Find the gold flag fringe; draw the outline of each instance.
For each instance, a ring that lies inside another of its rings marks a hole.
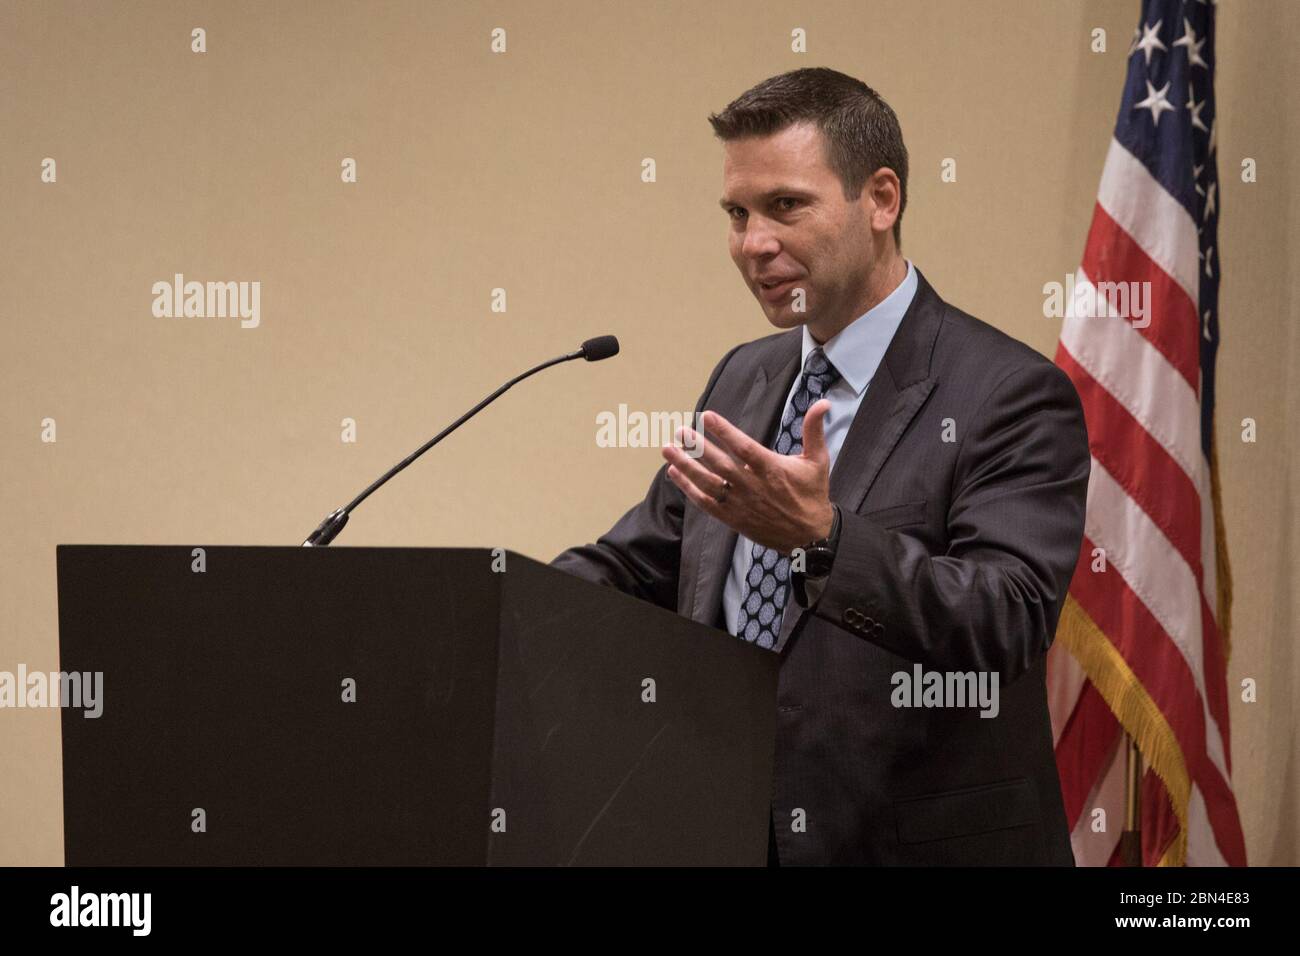
[[[1173,732],[1162,713],[1121,654],[1072,595],[1067,595],[1057,630],[1057,639],[1063,641],[1115,715],[1122,728],[1134,739],[1147,764],[1164,783],[1179,824],[1179,833],[1158,864],[1162,866],[1180,866],[1185,864],[1188,810],[1191,786],[1184,756]]]

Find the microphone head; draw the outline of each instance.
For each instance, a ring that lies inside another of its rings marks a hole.
[[[619,351],[619,343],[616,337],[611,335],[605,335],[586,340],[581,347],[582,357],[589,362],[602,360],[617,355]]]

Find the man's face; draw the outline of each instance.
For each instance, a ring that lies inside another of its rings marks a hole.
[[[854,201],[845,200],[840,180],[825,161],[825,139],[814,123],[799,123],[766,137],[751,137],[724,143],[724,180],[721,204],[730,218],[729,251],[734,262],[773,326],[784,330],[808,323],[821,328],[838,327],[860,314],[854,311],[866,297],[873,252],[868,216],[872,207],[869,189]],[[803,290],[803,311],[797,311],[796,290]],[[784,282],[772,289],[764,288],[767,281]]]

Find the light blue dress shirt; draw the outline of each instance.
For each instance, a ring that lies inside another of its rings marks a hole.
[[[915,270],[909,259],[906,277],[884,300],[855,320],[821,346],[828,360],[840,373],[840,378],[824,396],[832,403],[825,420],[825,436],[832,469],[863,398],[904,315],[911,303],[918,285]],[[736,635],[744,582],[751,567],[753,542],[742,535],[738,535],[730,569],[724,588],[723,605],[727,630]],[[818,345],[804,324],[800,374],[809,354]],[[802,375],[797,373],[782,410],[788,407]],[[795,600],[792,592],[787,591],[787,603]]]

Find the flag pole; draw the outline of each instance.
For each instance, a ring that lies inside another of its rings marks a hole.
[[[1143,867],[1141,848],[1141,815],[1140,784],[1142,776],[1142,757],[1135,740],[1125,732],[1124,737],[1126,752],[1125,793],[1125,824],[1121,835],[1120,846],[1123,865],[1127,867]]]

